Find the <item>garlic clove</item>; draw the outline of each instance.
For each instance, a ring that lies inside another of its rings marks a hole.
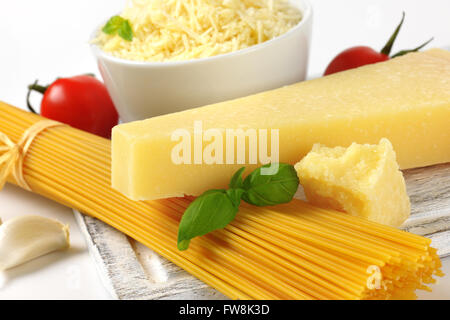
[[[35,215],[27,215],[18,217],[8,220],[0,226],[0,271],[14,267],[36,258],[54,251],[70,247],[69,234],[69,227],[55,220]]]

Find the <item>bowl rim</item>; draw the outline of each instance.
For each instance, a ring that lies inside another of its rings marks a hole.
[[[195,64],[211,62],[222,59],[226,59],[234,57],[248,54],[255,51],[261,50],[267,47],[275,44],[283,39],[288,37],[292,34],[303,28],[305,24],[309,23],[312,18],[313,10],[312,6],[309,0],[292,0],[301,3],[305,8],[302,12],[303,15],[301,21],[296,25],[285,33],[281,35],[259,44],[235,51],[209,57],[185,60],[173,61],[158,61],[160,62],[130,60],[122,58],[116,57],[104,51],[96,44],[92,43],[100,29],[100,27],[103,23],[96,27],[90,38],[89,43],[93,52],[96,57],[101,57],[112,62],[133,66],[150,67],[161,67],[159,68],[178,66],[188,64]],[[299,8],[300,4],[297,5]]]

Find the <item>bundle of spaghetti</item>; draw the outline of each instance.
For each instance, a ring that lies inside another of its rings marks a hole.
[[[414,298],[416,289],[431,290],[426,284],[435,282],[434,275],[441,276],[440,261],[435,249],[431,247],[429,239],[338,212],[318,208],[298,200],[280,206],[261,208],[243,204],[235,220],[226,228],[192,240],[188,251],[177,251],[177,229],[181,215],[192,200],[188,197],[142,202],[131,201],[110,187],[110,141],[67,126],[55,126],[40,132],[33,140],[23,160],[23,170],[24,178],[32,191],[101,220],[140,242],[229,297],[235,299],[401,299]],[[6,134],[12,142],[17,143],[27,129],[45,118],[0,103],[0,132]],[[18,184],[11,175],[8,181]]]

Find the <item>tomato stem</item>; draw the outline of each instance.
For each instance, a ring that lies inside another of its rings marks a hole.
[[[42,94],[46,93],[45,92],[48,88],[48,86],[43,86],[39,85],[37,79],[33,84],[28,86],[28,89],[31,91],[36,91],[41,93]]]
[[[408,53],[415,52],[419,51],[421,49],[431,42],[435,38],[432,38],[427,41],[419,46],[413,49],[405,50],[403,50],[395,54],[390,58],[393,58],[398,57],[404,55]]]
[[[38,84],[38,80],[36,80],[33,84],[28,86],[27,98],[27,106],[30,111],[35,114],[38,114],[32,106],[30,102],[30,96],[32,91],[37,91],[43,94],[44,94],[48,87],[49,86],[42,86]]]
[[[403,12],[401,21],[388,41],[381,51],[381,53],[387,55],[385,56],[389,56],[391,52],[393,45],[396,39],[403,24],[405,16],[405,12]]]

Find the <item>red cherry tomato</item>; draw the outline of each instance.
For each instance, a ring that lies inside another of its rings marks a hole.
[[[327,75],[350,69],[356,68],[365,65],[381,62],[388,60],[389,56],[385,54],[378,52],[373,49],[369,47],[363,46],[359,46],[350,48],[342,52],[334,58],[328,66],[324,74]]]
[[[390,56],[391,50],[402,26],[405,18],[405,13],[403,12],[401,20],[394,32],[380,52],[378,52],[367,46],[358,46],[350,48],[342,52],[333,59],[326,69],[324,76],[342,71],[351,69],[388,60],[411,52],[415,52],[421,49],[434,39],[432,38],[416,48],[407,50],[403,50],[394,55]]]
[[[107,138],[111,138],[111,130],[118,122],[119,117],[117,112],[104,84],[92,76],[84,75],[67,78],[61,78],[52,83],[50,86],[41,90],[44,94],[41,104],[41,115],[54,120],[71,125],[73,127]]]

